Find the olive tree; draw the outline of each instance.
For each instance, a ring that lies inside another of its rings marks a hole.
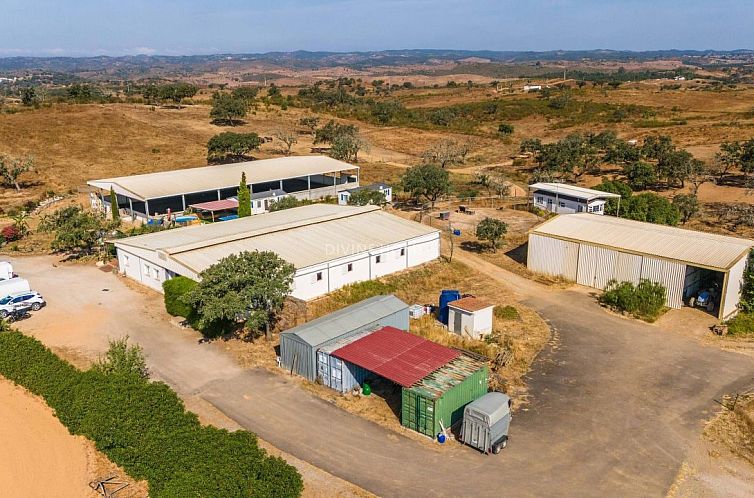
[[[21,185],[19,181],[20,176],[25,173],[33,170],[34,166],[34,162],[32,157],[17,158],[13,158],[5,156],[0,156],[0,176],[2,179],[5,186],[9,188],[14,188],[18,191],[21,191]]]
[[[266,337],[271,339],[271,327],[291,290],[295,268],[272,251],[245,251],[238,254],[233,254],[224,258],[200,273],[200,283],[183,297],[184,301],[196,310],[199,327],[203,330],[219,330],[226,329],[237,330],[243,323],[245,330],[254,336],[263,330]]]
[[[479,240],[488,241],[490,244],[494,252],[496,252],[498,245],[507,232],[507,224],[501,220],[493,218],[486,217],[476,226],[476,236]]]
[[[449,192],[450,186],[449,173],[441,167],[429,164],[412,167],[407,169],[402,178],[401,182],[403,190],[415,198],[423,198],[431,203],[432,208],[434,208],[435,203],[440,196]]]

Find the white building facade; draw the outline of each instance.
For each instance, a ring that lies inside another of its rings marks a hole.
[[[375,206],[358,207],[316,204],[221,223],[174,229],[115,241],[121,273],[161,293],[163,282],[178,274],[198,281],[202,271],[226,256],[244,251],[270,250],[295,266],[291,296],[308,301],[349,284],[373,279],[432,261],[440,257],[440,231],[435,229],[385,213]]]
[[[605,214],[605,205],[610,198],[620,199],[619,195],[571,185],[555,183],[536,183],[529,186],[532,206],[551,212],[562,214],[580,213],[584,212],[601,215]]]

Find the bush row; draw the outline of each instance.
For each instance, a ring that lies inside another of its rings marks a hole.
[[[42,396],[71,433],[85,436],[94,441],[98,449],[123,468],[132,478],[148,480],[152,497],[269,497],[298,497],[303,489],[301,477],[295,469],[278,457],[269,457],[257,444],[255,435],[246,431],[230,432],[209,426],[203,427],[193,413],[186,411],[180,398],[164,383],[147,381],[138,375],[119,373],[104,373],[95,369],[81,372],[59,358],[37,340],[15,331],[0,334],[0,374],[38,395]]]
[[[635,317],[646,321],[653,322],[661,315],[665,308],[666,296],[666,289],[661,284],[642,278],[637,286],[630,282],[618,282],[612,279],[606,287],[604,292],[598,300],[604,305],[615,310],[627,313]]]

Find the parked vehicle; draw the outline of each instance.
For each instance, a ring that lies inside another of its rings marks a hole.
[[[8,262],[0,261],[0,281],[9,280],[17,276],[13,271],[12,265]]]
[[[695,295],[691,296],[688,301],[688,305],[691,307],[697,307],[706,309],[709,312],[713,312],[717,305],[719,297],[719,289],[716,284],[703,290],[701,290]]]
[[[492,453],[497,454],[507,446],[509,427],[512,416],[510,411],[511,400],[508,395],[498,392],[490,392],[465,406],[460,438],[464,443],[478,449],[486,454]]]
[[[26,279],[15,277],[10,279],[0,281],[0,298],[3,298],[9,295],[16,293],[23,292],[27,292],[31,290],[29,283]]]
[[[21,303],[23,304],[17,305],[10,311],[8,313],[5,319],[8,323],[12,323],[18,321],[31,317],[30,310],[32,310],[32,306],[26,303]]]
[[[39,292],[30,291],[12,294],[0,299],[0,318],[5,318],[16,308],[21,304],[28,305],[32,311],[37,311],[47,304]]]

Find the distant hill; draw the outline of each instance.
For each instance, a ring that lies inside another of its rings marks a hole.
[[[412,49],[362,52],[311,52],[307,51],[179,56],[144,55],[112,57],[103,56],[89,57],[12,57],[0,58],[0,72],[39,71],[74,74],[92,77],[130,78],[154,75],[189,76],[215,70],[223,65],[244,64],[255,64],[271,68],[286,68],[292,70],[305,70],[340,67],[361,70],[376,67],[415,65],[438,65],[450,62],[487,61],[495,63],[520,64],[538,61],[545,63],[564,61],[618,62],[623,61],[641,62],[665,59],[676,59],[692,64],[714,59],[751,60],[754,56],[754,50],[713,51],[681,50],[663,50],[638,52],[614,50],[551,51],[540,52],[468,50]]]

